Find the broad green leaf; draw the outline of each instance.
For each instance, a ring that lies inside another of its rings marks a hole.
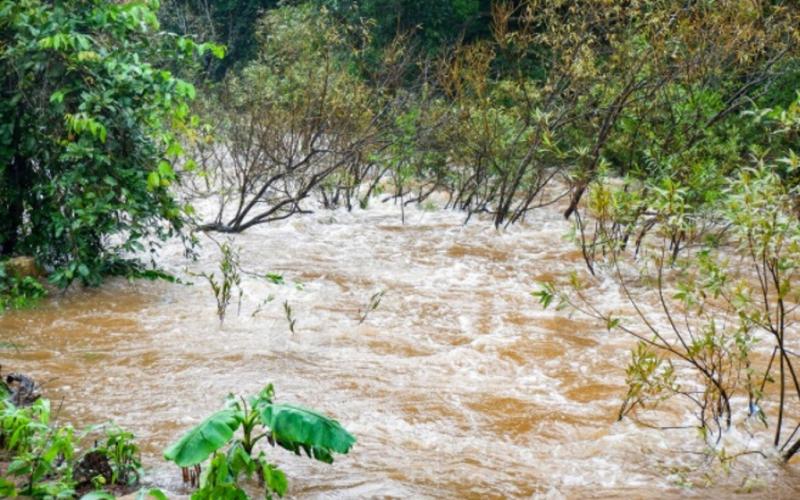
[[[78,274],[82,277],[88,277],[90,273],[89,269],[85,264],[81,263],[78,267]]]
[[[196,96],[196,92],[195,88],[192,84],[182,80],[176,80],[176,90],[179,95],[188,97],[188,98],[193,100]]]
[[[221,59],[225,57],[226,48],[222,45],[212,44],[208,44],[209,48],[214,56],[219,59]]]
[[[164,458],[174,462],[181,467],[187,467],[199,464],[205,460],[213,453],[229,441],[241,423],[241,413],[234,410],[226,409],[212,415],[188,432],[176,442],[169,446],[164,453]]]
[[[265,406],[261,412],[262,423],[269,428],[275,441],[284,448],[297,452],[302,448],[308,453],[310,448],[314,453],[314,458],[327,462],[331,462],[330,452],[346,454],[357,440],[335,420],[309,409],[297,406],[284,404],[271,404]]]

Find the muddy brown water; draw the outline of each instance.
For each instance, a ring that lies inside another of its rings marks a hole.
[[[44,383],[46,396],[62,407],[58,418],[80,426],[111,419],[136,433],[148,472],[146,482],[185,496],[178,471],[159,458],[166,445],[219,406],[227,393],[252,394],[269,381],[275,384],[279,400],[315,407],[335,417],[359,439],[353,451],[329,466],[276,450],[268,452],[289,477],[292,498],[394,498],[615,497],[632,498],[696,496],[728,497],[751,489],[750,497],[793,498],[800,487],[800,466],[779,467],[767,459],[743,460],[747,484],[740,477],[719,479],[713,487],[688,489],[679,486],[679,469],[692,466],[693,437],[614,421],[624,392],[624,368],[632,342],[567,311],[542,310],[530,295],[538,280],[562,277],[583,264],[564,235],[568,229],[557,210],[541,209],[528,222],[501,233],[479,219],[464,227],[462,215],[446,211],[408,211],[402,225],[398,208],[380,204],[363,212],[321,212],[253,230],[232,240],[247,271],[282,273],[287,284],[275,285],[247,276],[240,314],[234,304],[223,327],[216,319],[214,298],[202,280],[189,274],[215,269],[219,253],[207,239],[196,262],[186,261],[179,243],[168,243],[159,257],[166,267],[194,285],[112,280],[100,288],[57,294],[37,309],[0,316],[1,340],[19,344],[19,352],[6,348],[0,352],[2,367],[28,373]],[[358,317],[372,295],[385,290],[380,306],[359,325]],[[621,300],[611,284],[602,284],[592,291],[609,303]],[[291,334],[284,316],[283,301],[291,303],[298,324]],[[275,298],[252,318],[258,304],[272,294]]]

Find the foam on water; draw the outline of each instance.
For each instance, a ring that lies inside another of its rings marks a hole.
[[[282,451],[269,452],[290,476],[292,496],[322,498],[406,497],[483,497],[682,496],[671,471],[695,459],[675,449],[697,449],[693,436],[642,428],[629,421],[614,422],[624,391],[624,369],[633,341],[568,311],[542,310],[530,294],[539,280],[564,277],[571,271],[584,269],[580,256],[563,236],[569,229],[556,208],[538,210],[526,223],[498,233],[486,220],[463,225],[463,214],[407,208],[405,226],[395,205],[376,202],[368,210],[321,212],[255,228],[231,239],[246,271],[282,273],[287,283],[280,286],[246,275],[241,315],[231,306],[224,327],[217,322],[213,297],[197,273],[215,271],[220,252],[204,237],[197,262],[186,261],[180,242],[169,242],[161,251],[160,262],[194,286],[113,280],[99,290],[75,291],[56,297],[38,310],[12,313],[0,318],[3,336],[23,345],[22,353],[0,352],[0,363],[44,380],[48,397],[63,401],[64,417],[83,424],[111,418],[134,431],[143,444],[150,482],[180,494],[179,473],[160,460],[161,449],[218,406],[226,393],[252,393],[268,381],[276,384],[279,399],[316,407],[335,416],[359,438],[355,449],[332,466],[301,459]],[[760,478],[776,498],[800,485],[793,468],[780,469],[760,457],[745,457],[749,475]],[[609,278],[590,289],[609,309],[625,309],[625,299]],[[372,295],[385,290],[380,306],[360,325],[357,319]],[[719,487],[698,493],[733,495],[739,486],[722,480]],[[298,324],[293,335],[284,316],[283,301],[291,303]],[[744,431],[727,434],[732,446],[752,439]],[[275,298],[254,318],[256,305],[271,295]]]

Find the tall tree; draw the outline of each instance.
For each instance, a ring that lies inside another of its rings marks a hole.
[[[165,56],[187,65],[199,54],[214,47],[160,34],[156,14],[158,1],[117,3],[100,0],[67,0],[59,2],[40,0],[0,0],[0,113],[5,118],[0,125],[0,248],[1,254],[32,253],[53,272],[52,279],[63,286],[78,278],[86,283],[98,283],[104,274],[132,268],[124,256],[144,248],[142,242],[149,237],[163,238],[181,228],[181,210],[166,188],[176,179],[171,164],[182,152],[175,132],[186,128],[189,116],[188,101],[194,97],[195,88],[155,64]]]

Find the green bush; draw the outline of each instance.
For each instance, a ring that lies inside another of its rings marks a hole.
[[[0,127],[0,255],[31,254],[51,271],[51,281],[63,287],[78,279],[86,284],[98,284],[104,275],[142,269],[129,260],[130,253],[145,250],[143,241],[156,241],[178,233],[183,225],[182,210],[167,189],[177,179],[172,165],[182,153],[178,135],[190,125],[188,102],[195,97],[195,88],[157,65],[166,58],[177,65],[189,65],[206,50],[220,54],[220,48],[161,33],[155,14],[158,1],[109,2],[104,0],[67,0],[59,3],[40,0],[0,0],[0,113],[4,118]]]
[[[79,433],[70,425],[55,425],[51,420],[51,406],[49,400],[39,398],[29,406],[17,406],[10,400],[8,387],[3,384],[0,389],[4,396],[0,403],[0,458],[8,461],[8,466],[0,478],[0,496],[7,497],[23,496],[33,498],[74,498],[79,492],[114,487],[132,488],[138,483],[141,472],[138,447],[133,443],[133,435],[114,426],[106,428],[104,440],[96,442],[94,447],[81,450],[80,443],[98,427],[91,427],[85,432]],[[110,497],[105,493],[100,498]]]
[[[9,309],[22,309],[33,305],[40,299],[46,295],[46,291],[42,284],[35,278],[29,276],[25,277],[19,277],[11,275],[6,269],[3,263],[0,263],[0,312]]]

